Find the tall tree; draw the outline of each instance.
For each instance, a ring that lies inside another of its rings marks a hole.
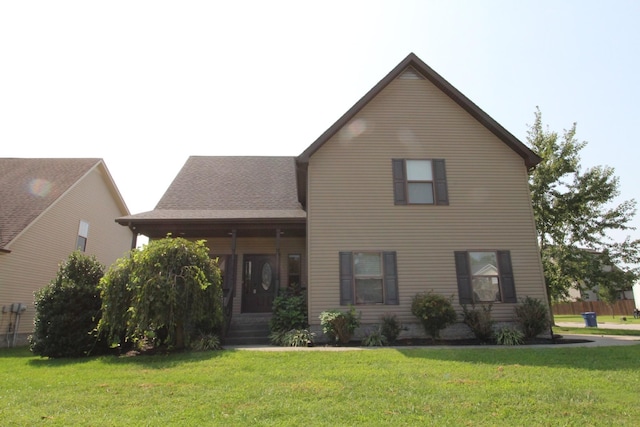
[[[638,276],[638,270],[633,265],[640,261],[640,240],[633,240],[627,236],[623,242],[616,242],[611,236],[611,232],[633,230],[631,222],[635,214],[636,200],[629,200],[616,204],[615,200],[619,195],[619,178],[615,176],[613,168],[606,166],[596,166],[582,170],[580,162],[580,152],[587,144],[576,140],[576,123],[561,135],[543,127],[541,112],[538,108],[535,113],[535,120],[528,131],[527,140],[530,147],[544,159],[531,173],[529,181],[537,230],[538,243],[540,248],[548,294],[552,300],[561,300],[568,296],[569,289],[577,285],[592,287],[596,286],[622,288],[631,286]],[[623,269],[624,274],[613,273],[607,266],[615,265]]]

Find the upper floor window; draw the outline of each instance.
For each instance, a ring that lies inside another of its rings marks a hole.
[[[85,252],[88,237],[89,223],[81,220],[79,226],[78,234],[77,238],[76,249],[80,251]]]
[[[449,205],[446,177],[445,164],[444,159],[392,159],[392,169],[394,189],[394,202],[396,205],[417,204]]]

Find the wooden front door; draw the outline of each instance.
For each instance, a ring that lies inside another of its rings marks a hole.
[[[242,306],[242,312],[249,313],[263,313],[272,311],[272,305],[276,290],[276,257],[273,255],[244,255],[243,262],[243,283]]]

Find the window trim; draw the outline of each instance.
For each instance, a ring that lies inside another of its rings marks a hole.
[[[394,205],[449,205],[449,201],[446,174],[445,160],[433,158],[407,158],[405,159],[392,159],[392,173],[393,179],[394,201]],[[431,162],[432,176],[432,181],[409,181],[407,177],[407,168],[406,163],[408,160],[421,161],[427,161]],[[433,203],[417,203],[409,201],[408,183],[420,183],[422,182],[427,183],[432,183],[433,199]]]

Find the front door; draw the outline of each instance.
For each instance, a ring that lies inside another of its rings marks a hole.
[[[276,290],[276,257],[273,255],[244,255],[243,262],[243,283],[242,306],[242,312],[249,313],[263,313],[272,311],[272,305]]]

